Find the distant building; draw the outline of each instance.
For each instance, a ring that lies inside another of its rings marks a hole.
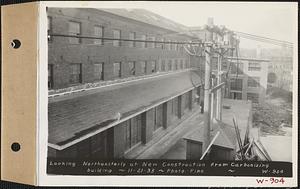
[[[265,98],[267,86],[268,61],[268,60],[259,59],[241,58],[230,58],[230,57],[226,59],[231,63],[231,68],[229,74],[230,81],[229,88],[229,98],[233,99],[246,100],[251,100],[252,102],[261,103]]]

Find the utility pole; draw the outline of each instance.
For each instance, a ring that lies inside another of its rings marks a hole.
[[[212,43],[208,43],[206,44],[205,45],[205,76],[204,95],[204,120],[203,139],[203,143],[202,152],[204,153],[207,148],[208,148],[210,141],[210,135],[211,115],[211,97],[210,93],[211,85],[211,53]]]
[[[218,57],[217,74],[217,85],[221,84],[222,80],[222,74],[221,76],[222,72],[221,74],[222,68],[222,60],[223,52],[223,48],[220,48],[220,52],[218,53]],[[221,89],[217,91],[217,113],[216,118],[221,121],[222,121],[222,94],[223,86]]]

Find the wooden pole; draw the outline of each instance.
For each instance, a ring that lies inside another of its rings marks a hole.
[[[204,95],[204,114],[203,112],[204,120],[203,139],[203,146],[202,151],[203,149],[203,154],[208,147],[210,142],[210,135],[211,113],[211,97],[210,93],[211,83],[211,48],[212,48],[211,44],[206,44],[205,49],[205,76]]]
[[[222,88],[217,91],[217,119],[221,121],[222,119],[222,91],[223,89]],[[217,75],[217,85],[221,84],[222,80],[221,82],[221,73],[222,59],[222,55],[220,55],[224,52],[222,52],[222,48],[221,47],[220,54],[218,54],[218,58]]]

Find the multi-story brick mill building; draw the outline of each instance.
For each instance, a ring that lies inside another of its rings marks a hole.
[[[135,154],[150,146],[153,139],[162,137],[178,124],[199,110],[203,98],[202,79],[203,75],[198,71],[201,64],[201,58],[192,57],[184,50],[183,45],[175,42],[192,41],[194,36],[188,33],[186,27],[148,11],[135,9],[131,10],[121,9],[86,9],[48,8],[48,76],[49,98],[48,110],[49,144],[48,153],[49,157],[83,157],[106,158],[135,158]],[[142,40],[140,41],[125,41],[121,39]],[[70,35],[82,36],[80,38],[70,37]],[[74,88],[82,90],[71,93]]]

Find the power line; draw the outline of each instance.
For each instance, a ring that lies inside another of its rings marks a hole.
[[[273,41],[275,41],[281,43],[285,43],[291,45],[293,45],[293,43],[286,41],[275,39],[270,38],[256,35],[243,32],[235,31],[234,32],[241,35],[246,35],[259,38],[268,40]]]
[[[281,43],[267,40],[263,39],[261,39],[249,36],[239,36],[246,39],[254,40],[260,42],[267,43],[280,46],[286,47],[293,48],[293,46],[288,44]]]

